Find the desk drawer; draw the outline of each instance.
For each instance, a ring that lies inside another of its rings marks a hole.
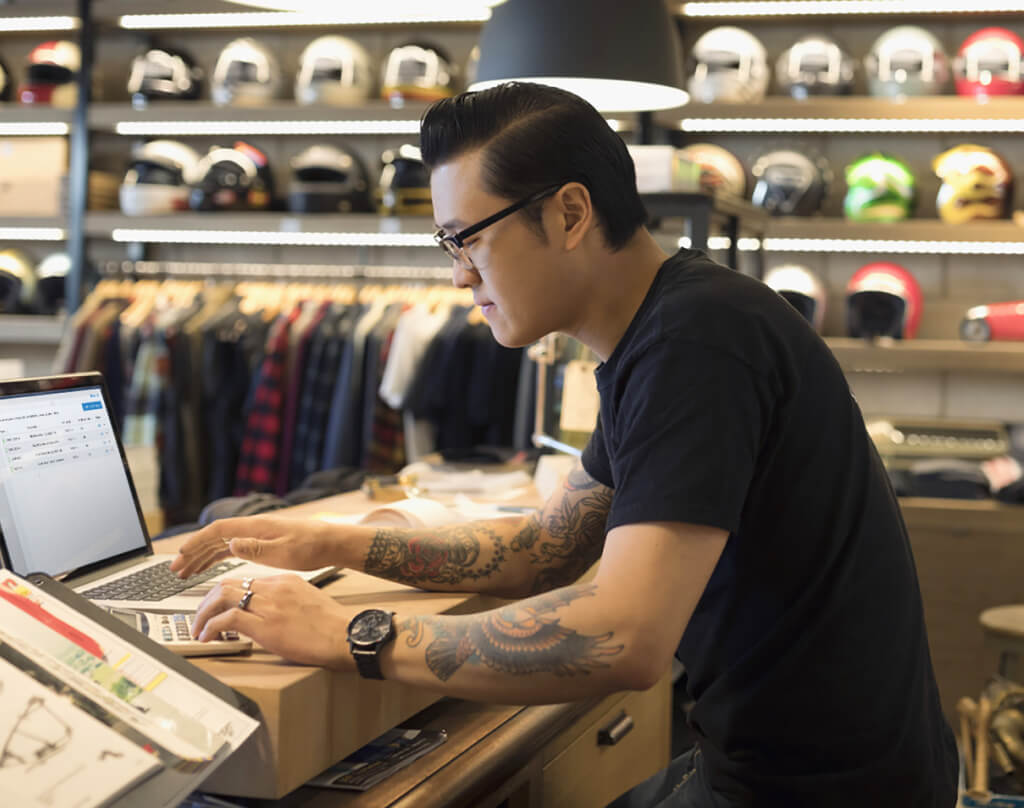
[[[542,808],[601,808],[620,794],[660,770],[668,764],[670,745],[671,695],[670,680],[668,676],[648,691],[628,693],[624,698],[606,700],[592,712],[579,721],[577,737],[543,767],[542,790]]]

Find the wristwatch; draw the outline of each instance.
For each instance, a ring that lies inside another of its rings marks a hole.
[[[355,660],[359,674],[365,678],[384,679],[380,666],[379,654],[382,648],[396,637],[393,620],[394,612],[378,609],[367,609],[357,614],[348,624],[348,639],[350,650]]]

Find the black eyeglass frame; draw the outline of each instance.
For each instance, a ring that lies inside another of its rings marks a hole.
[[[465,246],[464,241],[504,218],[528,206],[557,192],[566,183],[562,182],[543,189],[475,223],[452,235],[445,235],[443,229],[438,229],[434,234],[435,243],[451,258],[461,261],[465,259],[471,267],[472,262],[468,255],[464,253]]]

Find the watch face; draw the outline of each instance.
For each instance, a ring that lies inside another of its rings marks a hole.
[[[352,621],[349,628],[349,636],[352,641],[362,645],[378,643],[387,637],[392,628],[392,614],[388,611],[373,609],[359,613]]]

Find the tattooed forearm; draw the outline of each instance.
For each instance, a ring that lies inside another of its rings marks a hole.
[[[417,585],[422,583],[456,585],[464,582],[486,578],[499,570],[505,561],[506,544],[495,530],[477,523],[443,528],[419,537],[414,531],[380,529],[374,536],[364,566],[365,572],[399,582]],[[489,544],[489,552],[481,547]]]
[[[517,537],[510,545],[513,551],[529,550],[532,565],[542,568],[534,576],[531,591],[535,593],[546,591],[575,581],[599,556],[605,536],[605,526],[612,499],[612,490],[596,481],[581,469],[576,469],[567,477],[562,497],[545,509],[535,532],[524,538]]]
[[[517,676],[538,673],[551,673],[557,676],[575,676],[611,666],[605,659],[620,654],[624,645],[612,643],[613,631],[595,635],[584,635],[560,625],[560,621],[548,614],[578,599],[594,595],[595,585],[587,585],[559,590],[550,594],[515,603],[496,611],[480,615],[455,618],[413,617],[398,623],[399,636],[407,632],[406,643],[410,648],[420,646],[429,630],[433,637],[426,647],[425,654],[428,667],[441,681],[446,681],[464,665],[483,665],[496,672]]]

